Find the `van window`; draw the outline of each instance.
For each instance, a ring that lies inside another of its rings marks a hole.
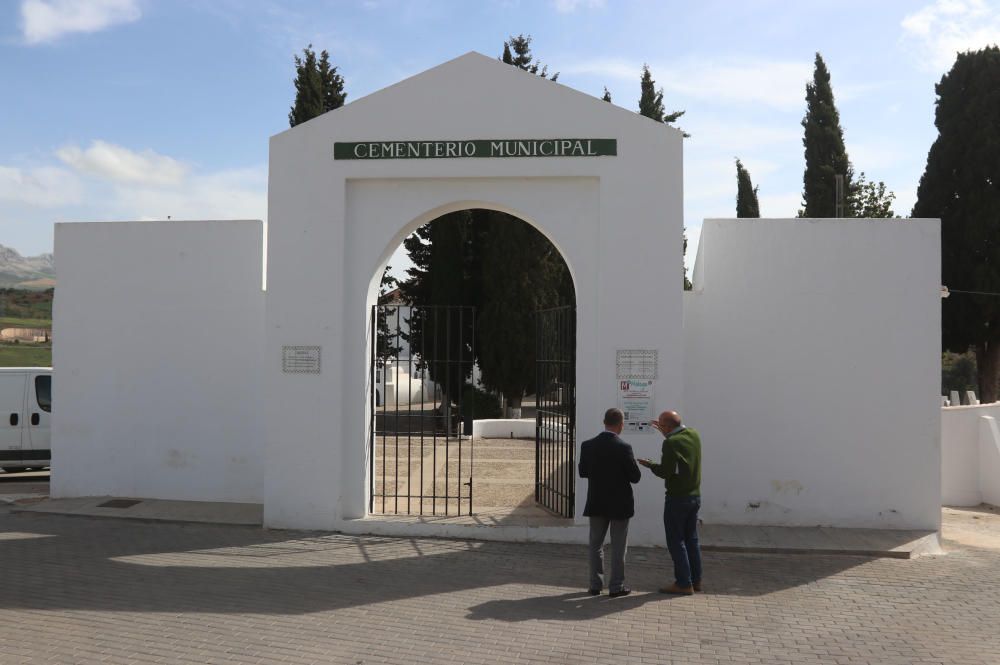
[[[51,412],[51,375],[40,375],[35,377],[35,392],[38,405],[41,409],[47,412]]]

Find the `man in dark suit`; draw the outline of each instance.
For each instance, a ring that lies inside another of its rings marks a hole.
[[[608,583],[609,597],[627,596],[632,590],[624,584],[625,572],[625,560],[629,519],[634,515],[634,501],[632,485],[640,480],[641,474],[630,445],[621,440],[619,436],[623,429],[624,413],[613,407],[604,414],[605,431],[596,437],[582,443],[579,465],[580,477],[588,479],[587,499],[584,514],[590,520],[589,551],[590,579],[589,592],[595,596],[601,593],[602,585],[604,540],[610,528],[611,536],[611,575]]]

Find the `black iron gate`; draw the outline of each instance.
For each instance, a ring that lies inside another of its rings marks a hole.
[[[535,499],[537,503],[549,511],[564,517],[574,517],[575,467],[575,382],[576,314],[574,305],[538,311],[536,315],[536,447]]]
[[[371,322],[371,415],[369,451],[369,513],[444,515],[472,514],[472,479],[473,457],[472,440],[473,402],[467,395],[474,363],[474,308],[463,306],[416,306],[393,304],[373,306]]]

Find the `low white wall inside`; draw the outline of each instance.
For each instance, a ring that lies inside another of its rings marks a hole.
[[[982,405],[945,407],[941,409],[942,438],[941,483],[941,504],[952,506],[973,506],[985,502],[1000,506],[1000,438],[997,434],[997,420],[1000,416],[1000,403]]]
[[[694,275],[694,290],[685,300],[685,361],[684,422],[700,430],[703,438],[703,518],[706,522],[887,528],[938,528],[940,523],[941,454],[940,441],[940,249],[938,220],[740,220],[705,220]]]
[[[51,494],[57,497],[113,495],[168,499],[245,502],[262,502],[264,459],[261,414],[261,356],[263,348],[262,223],[258,221],[168,222],[56,224],[55,254],[59,263],[59,284],[54,305],[54,395]]]
[[[517,438],[534,439],[536,422],[534,418],[527,419],[482,419],[473,421],[473,438]]]

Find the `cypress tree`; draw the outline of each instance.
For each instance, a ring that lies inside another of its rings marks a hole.
[[[639,113],[660,123],[671,124],[684,115],[685,111],[676,111],[668,114],[664,112],[663,99],[664,94],[662,87],[657,90],[648,65],[644,64],[640,82],[641,92],[639,103]],[[684,133],[685,138],[690,136]]]
[[[836,175],[844,175],[844,204],[853,194],[853,171],[844,144],[843,135],[830,81],[830,75],[821,55],[816,53],[813,81],[806,85],[806,114],[801,123],[804,129],[803,143],[805,156],[803,207],[798,216],[812,218],[825,218],[837,216]],[[849,211],[846,205],[843,216],[849,216]]]
[[[1000,49],[995,46],[976,51],[961,53],[951,69],[936,86],[937,99],[935,121],[939,134],[930,149],[924,174],[920,181],[912,217],[941,218],[942,274],[944,283],[952,289],[993,293],[1000,292],[1000,191],[1000,88]],[[1000,366],[1000,297],[955,293],[942,302],[943,344],[945,349],[961,353],[972,347],[976,353],[980,399],[984,403],[997,401],[997,383]]]
[[[736,160],[737,180],[737,197],[736,208],[737,218],[760,218],[760,212],[758,198],[758,187],[753,186],[749,172],[744,167],[739,159]]]
[[[303,57],[294,56],[296,74],[294,85],[296,91],[295,100],[289,114],[289,125],[293,127],[329,111],[343,106],[347,95],[344,89],[344,80],[334,67],[330,65],[328,52],[323,50],[318,59],[311,43],[303,52]]]
[[[648,65],[644,64],[640,82],[641,93],[639,103],[639,111],[641,115],[662,123],[669,124],[674,122],[686,112],[678,111],[665,115],[663,103],[663,89],[656,90]],[[684,290],[691,290],[692,286],[686,274],[686,267],[684,267],[683,286]],[[683,235],[682,258],[686,255],[687,242],[686,235]],[[682,131],[683,136],[687,139],[690,135]]]
[[[468,348],[462,350],[461,357],[469,362],[447,362],[447,358],[429,357],[423,359],[431,379],[441,387],[443,393],[442,404],[447,407],[450,398],[455,400],[472,371],[473,322],[469,317],[421,315],[418,307],[429,305],[478,306],[481,298],[478,292],[480,285],[477,275],[480,262],[474,254],[472,212],[465,210],[442,216],[423,226],[404,240],[404,246],[414,266],[407,270],[408,279],[399,285],[405,301],[412,304],[417,312],[408,320],[409,330],[406,339],[412,349],[437,350],[453,359],[458,355],[454,349],[446,349],[445,339],[464,340]]]
[[[520,34],[516,36],[511,36],[504,44],[504,48],[500,60],[506,64],[511,65],[528,72],[555,81],[560,76],[558,72],[549,77],[547,71],[547,66],[543,66],[540,61],[534,59],[531,50],[532,36]]]

